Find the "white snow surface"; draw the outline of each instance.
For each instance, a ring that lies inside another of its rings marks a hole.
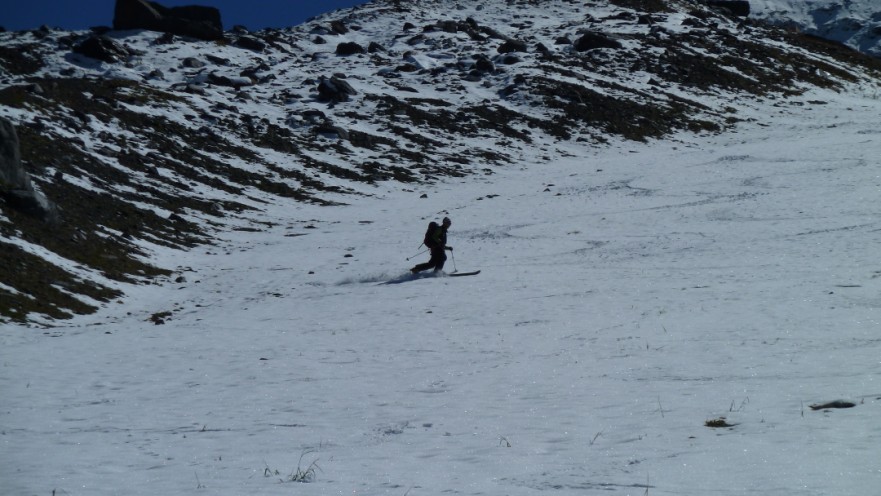
[[[856,49],[881,58],[881,2],[872,0],[750,0],[752,15],[779,24],[795,25],[809,33],[844,43]]]
[[[877,257],[881,236],[881,148],[877,123],[881,102],[866,95],[813,92],[810,104],[783,109],[765,126],[746,124],[735,133],[650,143],[622,143],[600,150],[558,143],[552,164],[525,150],[521,168],[404,191],[390,184],[384,193],[337,208],[276,204],[265,213],[278,226],[263,232],[230,232],[220,247],[158,253],[159,262],[179,267],[185,279],[175,284],[132,287],[122,303],[50,328],[7,326],[1,330],[0,478],[4,494],[175,495],[379,495],[480,494],[783,495],[878,494],[881,482],[881,273]],[[453,219],[449,242],[455,249],[445,271],[481,269],[475,277],[409,276],[426,221],[447,215]],[[857,404],[851,409],[811,410],[810,405],[841,399]],[[722,418],[733,427],[709,428],[705,422]],[[159,312],[171,312],[162,326],[150,321]],[[307,481],[292,482],[299,470]]]
[[[12,495],[536,495],[876,495],[881,491],[881,165],[878,90],[853,86],[846,92],[812,90],[793,101],[737,104],[745,118],[736,130],[716,136],[683,135],[649,143],[617,142],[601,149],[576,142],[544,142],[524,150],[497,150],[521,156],[517,167],[415,187],[388,182],[340,207],[319,207],[271,197],[262,208],[262,232],[222,231],[220,244],[185,252],[154,246],[155,263],[178,270],[179,283],[125,287],[126,297],[92,315],[42,325],[0,324],[0,493]],[[418,246],[428,221],[451,216],[450,244],[455,248],[445,272],[481,270],[475,277],[411,276],[407,268],[428,258]],[[838,400],[853,402],[854,408],[812,410],[810,406]],[[731,427],[709,428],[705,422],[723,419]]]

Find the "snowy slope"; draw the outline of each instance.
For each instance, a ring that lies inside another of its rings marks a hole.
[[[100,42],[113,48],[104,62],[76,52],[96,33],[45,31],[0,33],[0,62],[9,72],[0,83],[0,114],[16,122],[23,145],[22,155],[38,187],[59,205],[63,223],[49,227],[9,210],[0,226],[0,242],[9,255],[4,271],[2,316],[18,322],[55,320],[90,312],[114,301],[132,285],[169,282],[169,268],[155,262],[166,246],[186,249],[213,241],[216,231],[265,229],[265,205],[291,201],[330,205],[377,194],[384,183],[409,189],[441,178],[486,176],[520,164],[520,156],[537,148],[546,164],[561,158],[556,142],[601,148],[620,139],[641,141],[665,138],[683,131],[700,135],[734,129],[740,122],[765,119],[766,113],[815,89],[876,88],[881,65],[798,35],[745,23],[691,2],[637,4],[622,1],[584,4],[566,1],[457,3],[441,0],[414,5],[383,1],[327,15],[292,29],[229,33],[223,44],[171,38],[147,31],[107,32]],[[333,102],[319,90],[326,81],[350,92]],[[340,48],[356,46],[365,52],[345,56]]]
[[[853,48],[877,57],[881,57],[881,3],[873,0],[849,0],[845,1],[823,0],[750,0],[753,15],[779,25],[793,26],[812,34],[844,43]]]
[[[798,495],[873,494],[881,484],[881,373],[881,301],[879,181],[878,98],[819,90],[804,96],[815,104],[780,106],[778,115],[719,137],[682,136],[649,144],[622,142],[591,151],[569,143],[554,146],[570,156],[545,164],[541,150],[524,151],[521,166],[480,179],[451,179],[405,191],[391,187],[341,208],[277,204],[265,210],[274,227],[256,233],[228,232],[218,247],[165,255],[185,278],[176,284],[139,286],[120,304],[48,329],[3,328],[0,474],[7,494],[419,495],[446,494]],[[473,278],[413,278],[405,274],[427,219],[452,216],[450,270],[483,269]],[[855,407],[812,411],[809,406],[841,399]],[[725,429],[704,426],[713,420],[732,425]],[[162,313],[164,326],[150,321]]]

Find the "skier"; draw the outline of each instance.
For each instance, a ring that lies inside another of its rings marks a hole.
[[[424,244],[430,249],[431,257],[428,262],[416,265],[410,270],[414,274],[434,267],[434,272],[441,271],[447,258],[445,250],[453,251],[452,247],[446,245],[447,239],[447,231],[451,225],[451,220],[446,216],[440,226],[435,222],[430,223],[424,239]]]

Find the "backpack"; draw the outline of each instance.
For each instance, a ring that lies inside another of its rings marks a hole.
[[[429,224],[424,237],[423,243],[426,247],[430,248],[434,248],[435,242],[435,236],[436,231],[440,228],[440,225],[433,221],[429,223]]]

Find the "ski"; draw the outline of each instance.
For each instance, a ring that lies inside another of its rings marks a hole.
[[[476,275],[480,273],[482,271],[478,270],[477,271],[467,272],[457,272],[446,274],[446,275],[451,277],[468,276]]]

